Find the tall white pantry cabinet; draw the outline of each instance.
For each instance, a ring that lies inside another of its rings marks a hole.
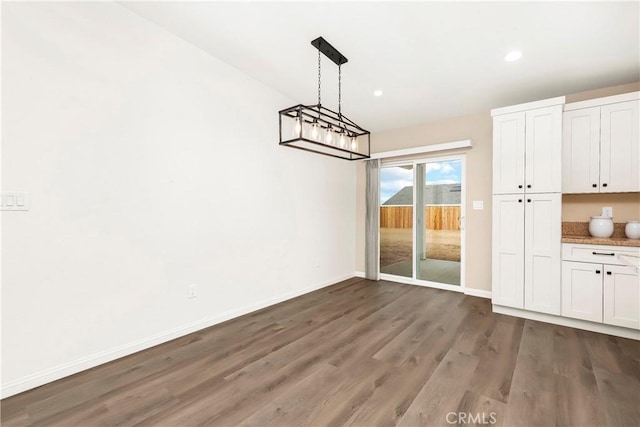
[[[561,314],[561,221],[562,161],[562,127],[564,96],[551,99],[492,110],[493,124],[493,214],[492,301],[496,305],[556,315]]]

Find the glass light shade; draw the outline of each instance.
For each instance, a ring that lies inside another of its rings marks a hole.
[[[326,137],[325,140],[327,144],[333,145],[333,141],[334,137],[333,136],[333,132],[331,129],[327,129],[326,133]]]
[[[301,135],[302,129],[302,125],[300,117],[299,117],[295,119],[294,132],[294,137],[300,137]]]
[[[312,124],[311,133],[311,138],[317,140],[319,135],[319,126],[317,122],[315,122]]]

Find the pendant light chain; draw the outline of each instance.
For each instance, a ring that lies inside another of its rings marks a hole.
[[[338,77],[338,113],[340,117],[342,117],[341,110],[341,65],[342,64],[338,65],[338,72],[339,70]]]
[[[321,52],[319,48],[318,50],[318,104],[320,107],[321,103]]]

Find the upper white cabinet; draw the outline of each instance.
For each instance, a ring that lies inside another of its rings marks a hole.
[[[562,106],[558,105],[546,108],[537,109],[526,112],[525,155],[525,192],[530,193],[550,193],[561,192],[561,168]]]
[[[596,107],[564,112],[563,131],[563,165],[562,192],[567,193],[579,193],[598,192],[600,171],[600,107]]]
[[[570,104],[565,105],[563,126],[562,161],[562,193],[584,193],[635,192],[640,191],[640,140],[639,136],[640,108],[640,92],[631,93]]]
[[[493,194],[511,194],[524,192],[525,174],[525,112],[518,112],[507,114],[494,117],[493,124]]]
[[[552,193],[561,191],[561,182],[562,150],[561,146],[562,130],[562,106],[565,97],[561,97],[512,107],[508,107],[492,110],[493,122],[493,194],[536,193]]]

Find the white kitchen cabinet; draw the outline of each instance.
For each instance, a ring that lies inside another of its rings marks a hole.
[[[633,192],[640,191],[640,140],[639,136],[640,118],[640,92],[626,94],[565,105],[563,125],[562,158],[562,193],[588,193]]]
[[[493,194],[510,194],[524,192],[525,178],[525,112],[517,112],[513,113],[501,115],[494,117],[493,125]]]
[[[493,279],[492,290],[493,303],[505,306],[552,314],[560,315],[561,241],[561,195],[557,193],[543,194],[497,195],[493,197],[493,247],[492,270]]]
[[[603,290],[602,279],[603,265],[590,263],[566,261],[562,261],[562,315],[568,317],[596,322],[602,322],[603,316]]]
[[[607,324],[631,328],[640,329],[640,277],[632,267],[604,265],[604,305],[604,323]]]
[[[546,193],[561,192],[562,138],[562,106],[558,105],[550,107],[526,111],[525,140],[525,193]]]
[[[600,192],[633,192],[640,191],[640,148],[639,127],[640,101],[626,102],[603,106],[601,111],[600,168]]]
[[[583,193],[598,192],[600,175],[600,107],[594,107],[564,112],[563,125],[563,148],[562,189],[563,193]]]
[[[559,315],[561,310],[560,304],[561,296],[561,194],[553,193],[546,194],[527,194],[526,197],[524,221],[525,225],[524,250],[524,286],[525,298],[524,309],[545,313]]]
[[[504,113],[505,109],[492,110],[493,120],[493,194],[532,193],[549,193],[561,191],[562,139],[562,104],[565,98],[557,98],[550,101],[561,104],[512,112]]]
[[[495,305],[555,315],[560,315],[561,287],[561,160],[562,112],[563,97],[491,110],[494,123],[493,134],[493,167],[492,300]]]
[[[492,267],[492,299],[495,304],[518,308],[524,308],[524,242],[525,220],[524,195],[498,195],[493,197],[493,234],[492,244],[493,248]]]
[[[640,276],[634,268],[623,264],[617,255],[627,255],[636,256],[640,255],[640,248],[630,247],[574,244],[563,244],[562,279],[562,316],[615,326],[636,329],[640,329]]]

